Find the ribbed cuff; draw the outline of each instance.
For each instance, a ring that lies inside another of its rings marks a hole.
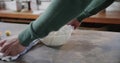
[[[84,19],[92,15],[85,11],[81,13],[77,18],[78,21],[80,22]]]
[[[21,33],[19,34],[18,38],[20,42],[23,46],[28,46],[31,42],[37,38],[34,33],[32,29],[32,23],[26,28],[28,29],[26,29]]]

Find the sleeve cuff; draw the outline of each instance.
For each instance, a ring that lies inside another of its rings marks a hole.
[[[26,29],[21,33],[19,34],[18,38],[20,42],[23,46],[28,46],[31,42],[37,38],[37,35],[34,34],[32,27],[32,23],[30,23],[30,25],[26,28],[28,29]]]

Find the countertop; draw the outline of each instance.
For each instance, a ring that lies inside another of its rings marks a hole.
[[[0,63],[120,63],[120,33],[114,32],[97,31],[87,30],[77,30],[79,29],[75,30],[72,34],[71,38],[69,39],[67,43],[60,47],[50,47],[43,45],[39,44],[26,54],[18,60],[13,62],[6,62],[0,61]],[[4,31],[4,30],[8,29],[12,31],[13,35],[21,32],[27,25],[23,24],[17,24],[1,23],[0,21],[0,31]]]

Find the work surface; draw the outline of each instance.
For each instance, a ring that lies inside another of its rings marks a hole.
[[[14,62],[6,62],[0,61],[0,63],[120,63],[120,33],[110,32],[95,31],[85,30],[75,30],[72,35],[72,36],[67,43],[62,46],[58,48],[54,48],[48,47],[44,45],[41,46],[40,44],[38,45],[26,54],[23,57],[18,60]],[[12,24],[0,23],[0,31],[3,31],[7,29],[11,30],[13,34],[17,34],[18,33],[26,27],[26,25],[16,24]]]

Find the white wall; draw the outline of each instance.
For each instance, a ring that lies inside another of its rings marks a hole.
[[[120,11],[120,2],[115,2],[107,8],[105,9],[108,11]]]

